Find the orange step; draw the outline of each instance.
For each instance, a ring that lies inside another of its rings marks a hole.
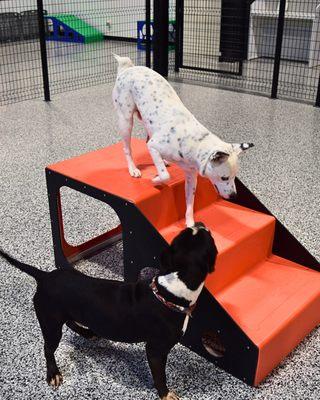
[[[215,271],[212,277],[210,291],[214,293],[219,290],[242,274],[248,269],[258,262],[263,260],[270,255],[272,245],[275,219],[271,216],[253,211],[221,199],[219,199],[210,205],[195,212],[195,221],[203,221],[211,231],[215,240],[218,251],[218,255],[215,267]],[[185,227],[185,220],[183,219],[160,230],[160,234],[170,243],[173,238]]]
[[[259,349],[258,365],[255,380],[255,384],[259,383],[319,322],[320,304],[320,274],[315,271],[273,255],[265,261],[259,263],[219,292],[215,292],[215,297],[235,321],[256,345]],[[214,277],[210,277],[206,283],[206,287],[210,290],[215,289]]]
[[[184,173],[179,167],[172,165],[168,167],[171,178],[167,184],[156,186],[150,181],[156,174],[156,169],[147,150],[145,141],[132,138],[133,156],[137,166],[142,172],[142,178],[132,178],[129,174],[121,143],[97,150],[51,165],[47,168],[65,176],[100,190],[117,196],[135,204],[156,228],[160,229],[184,217],[185,209],[184,180]],[[219,197],[209,181],[200,177],[195,204],[195,209],[201,208],[211,203]]]

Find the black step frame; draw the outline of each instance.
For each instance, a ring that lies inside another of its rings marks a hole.
[[[141,270],[146,267],[159,268],[160,254],[169,245],[155,228],[134,204],[127,200],[105,192],[47,168],[46,176],[51,224],[56,268],[72,268],[72,260],[65,256],[62,245],[63,226],[60,196],[60,188],[65,186],[101,201],[112,207],[119,217],[122,228],[124,275],[124,280],[128,282],[138,281]],[[250,385],[254,385],[259,353],[258,348],[235,322],[218,302],[205,288],[201,294],[185,335],[180,342],[196,353]],[[319,263],[276,218],[274,242],[272,252],[277,255],[301,264],[320,272]],[[272,214],[250,191],[238,178],[237,182],[238,199],[234,203],[271,215]],[[226,349],[224,356],[220,358],[210,355],[205,349],[202,343],[202,334],[207,331],[212,331],[219,334]],[[86,251],[86,257],[104,250],[111,243],[101,243],[99,250],[95,247]]]

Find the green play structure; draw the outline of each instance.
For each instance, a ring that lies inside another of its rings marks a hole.
[[[97,29],[83,20],[71,14],[52,14],[45,17],[47,25],[47,31],[46,40],[69,42],[81,43],[85,43],[85,44],[104,40],[104,35]]]

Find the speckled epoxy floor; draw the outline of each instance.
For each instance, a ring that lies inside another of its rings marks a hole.
[[[115,117],[110,100],[111,86],[105,85],[56,96],[50,105],[40,101],[30,101],[0,108],[0,177],[1,185],[0,208],[0,245],[17,257],[48,270],[54,267],[44,174],[44,168],[47,164],[118,141]],[[201,87],[175,84],[184,102],[203,123],[220,136],[229,141],[253,141],[257,146],[242,158],[240,177],[316,257],[320,258],[319,225],[320,110],[309,106]],[[113,343],[103,340],[88,342],[66,329],[57,354],[57,360],[66,380],[58,391],[51,390],[45,383],[45,367],[40,330],[32,308],[32,298],[35,288],[34,281],[0,260],[0,391],[1,399],[111,399],[156,399],[145,358],[143,345],[130,345]],[[308,400],[319,399],[320,371],[320,329],[311,333],[295,351],[256,389],[251,388],[208,363],[181,346],[176,346],[169,357],[168,370],[169,385],[177,390],[183,399],[224,399],[247,400],[291,399]],[[75,243],[115,225],[117,221],[113,212],[105,206],[65,190],[63,200],[68,240]],[[121,243],[120,243],[103,253],[79,264],[78,268],[92,275],[122,279]]]

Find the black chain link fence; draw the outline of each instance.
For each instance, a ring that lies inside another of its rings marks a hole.
[[[38,38],[39,34],[37,11],[37,4],[36,0],[18,0],[14,1],[0,1],[0,104],[5,104],[13,102],[32,98],[41,97],[43,93],[42,86],[42,75],[41,68],[40,47]]]
[[[319,81],[320,73],[320,0],[169,0],[169,78],[235,90],[241,90],[276,97],[288,98],[320,105]],[[0,105],[32,98],[43,97],[43,86],[41,53],[45,44],[49,86],[51,94],[114,81],[116,65],[111,53],[130,56],[137,65],[146,65],[149,61],[146,49],[146,11],[151,2],[151,36],[153,32],[152,2],[145,0],[73,0],[66,2],[59,0],[6,0],[0,2]],[[43,22],[46,35],[40,48],[38,13],[39,3],[43,3]]]
[[[137,26],[139,21],[145,22],[146,16],[146,0],[110,0],[106,1],[98,0],[72,0],[67,2],[60,0],[43,0],[44,20],[46,35],[45,40],[49,82],[51,95],[62,92],[113,81],[115,77],[116,65],[112,53],[128,56],[138,65],[146,65],[146,51],[143,47],[144,41],[138,50],[137,42],[138,36]],[[0,47],[1,65],[0,104],[6,104],[27,99],[41,97],[43,93],[38,17],[36,0],[17,0],[13,1],[0,1]],[[146,28],[144,23],[142,29],[144,33]]]
[[[49,30],[62,28],[65,35],[61,37],[55,33],[47,42],[50,88],[53,94],[64,91],[114,81],[116,66],[112,53],[128,56],[138,65],[145,65],[145,50],[137,51],[137,22],[145,20],[145,0],[78,1],[66,2],[60,0],[46,6],[46,0],[44,0],[44,7],[48,9]],[[78,31],[80,37],[74,37]],[[69,34],[75,34],[70,39]]]
[[[294,99],[316,103],[320,74],[320,0],[181,0],[171,1],[171,7],[177,5],[176,12],[180,34],[178,50],[179,56],[175,59],[170,56],[170,77],[227,88],[253,92],[269,96],[274,92],[279,97]],[[281,5],[285,13],[281,19]]]

